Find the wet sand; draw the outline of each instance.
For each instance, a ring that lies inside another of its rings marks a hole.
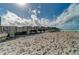
[[[79,54],[79,32],[54,32],[50,33],[45,33],[28,36],[25,36],[13,39],[13,40],[8,41],[0,43],[0,55],[71,55],[75,54],[73,55]]]

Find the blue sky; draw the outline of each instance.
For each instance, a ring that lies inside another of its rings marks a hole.
[[[8,10],[16,14],[21,17],[28,18],[30,18],[30,14],[32,13],[27,12],[31,9],[32,10],[37,10],[41,12],[37,14],[38,18],[46,18],[51,20],[51,19],[55,18],[59,15],[66,9],[71,5],[68,3],[36,3],[38,4],[34,3],[35,4],[31,3],[27,4],[24,6],[20,6],[16,4],[8,3],[10,4],[4,3],[1,4],[0,2],[0,14],[1,16],[4,12],[5,14],[7,9]],[[23,17],[23,15],[24,15],[24,16]]]
[[[30,18],[31,22],[30,23],[34,22],[32,23],[36,24],[38,24],[36,23],[46,26],[54,26],[64,29],[79,29],[79,12],[78,14],[79,10],[79,4],[75,4],[63,3],[33,3],[25,4],[24,6],[20,5],[19,5],[16,3],[3,3],[1,4],[0,2],[0,15],[2,15],[7,12],[5,11],[7,10],[13,13],[14,14],[18,15],[19,17],[19,19],[20,17],[22,21],[24,17],[25,18],[27,19],[24,19],[29,21]],[[11,17],[12,19],[14,18],[13,17]],[[14,19],[15,20],[16,20],[18,19],[15,19],[16,17]],[[2,23],[7,23],[5,22],[4,22]],[[40,21],[41,20],[43,21]]]

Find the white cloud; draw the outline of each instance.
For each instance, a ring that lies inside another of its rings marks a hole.
[[[43,18],[39,19],[37,16],[37,13],[40,12],[36,10],[32,10],[33,13],[31,15],[31,19],[28,19],[22,18],[13,13],[14,12],[6,11],[8,12],[0,17],[2,17],[1,24],[3,26],[20,26],[18,27],[23,26],[48,26],[48,19]]]
[[[67,8],[62,14],[61,12],[61,16],[60,14],[58,18],[57,16],[57,19],[55,21],[51,22],[50,26],[54,26],[59,27],[65,26],[63,25],[73,21],[75,22],[75,21],[79,20],[79,16],[78,18],[79,14],[79,4],[72,4],[68,7],[70,8]],[[76,18],[76,19],[75,20],[75,18]],[[72,25],[72,27],[73,27],[73,26]]]
[[[32,13],[35,15],[37,15],[37,10],[35,9],[31,11],[33,12]]]
[[[40,13],[40,11],[38,10],[39,15]]]
[[[20,17],[13,13],[9,11],[8,10],[6,15],[5,13],[2,17],[1,24],[3,26],[29,26],[27,25],[31,23],[31,20],[29,23],[29,20],[20,18]]]

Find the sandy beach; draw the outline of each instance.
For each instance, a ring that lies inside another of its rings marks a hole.
[[[79,54],[79,32],[54,32],[50,33],[47,33],[37,34],[29,36],[25,36],[21,37],[8,41],[0,43],[0,55],[74,55],[72,54],[76,55]]]

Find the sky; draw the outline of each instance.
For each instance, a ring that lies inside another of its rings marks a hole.
[[[45,26],[49,27],[47,26],[54,27],[55,27],[63,29],[78,29],[79,31],[79,4],[75,4],[63,3],[30,3],[22,5],[15,3],[11,3],[7,4],[4,3],[0,4],[0,16],[2,16],[2,20],[1,22],[2,24],[8,26],[6,25],[10,25],[13,26],[11,25],[20,26],[26,26],[24,25],[28,26],[26,25],[33,26]]]
[[[28,3],[23,5],[16,3],[3,3],[1,4],[0,2],[0,16],[2,16],[2,19],[1,24],[6,25],[6,26],[9,25],[25,26],[25,25],[28,26],[26,25],[33,26],[48,26],[55,27],[63,29],[79,29],[78,26],[79,28],[79,4],[62,3]]]
[[[52,19],[55,18],[61,14],[64,10],[68,8],[71,4],[67,3],[30,3],[26,4],[23,6],[19,5],[16,3],[0,3],[0,14],[1,16],[4,12],[5,14],[7,9],[8,10],[14,13],[20,17],[25,18],[31,18],[31,12],[29,11],[33,10],[37,10],[38,12],[37,11],[37,16],[39,19],[42,18],[46,18],[50,20],[54,20]]]

